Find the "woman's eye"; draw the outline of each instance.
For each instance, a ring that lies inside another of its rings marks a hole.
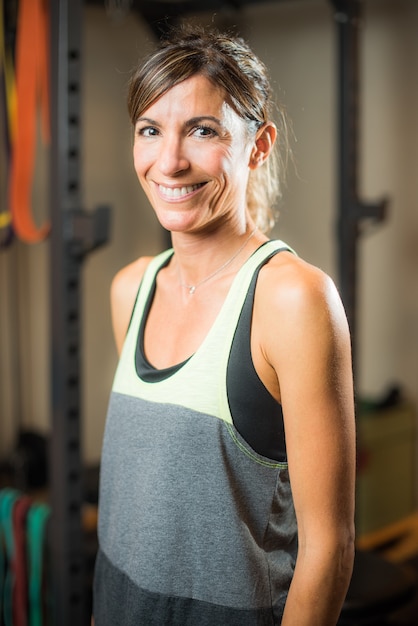
[[[159,135],[158,130],[154,127],[149,127],[151,126],[147,127],[139,127],[137,130],[137,134],[141,136],[148,137],[153,137]]]
[[[196,128],[195,128],[193,132],[194,135],[198,137],[212,137],[216,135],[216,131],[212,128],[207,126],[200,126]]]

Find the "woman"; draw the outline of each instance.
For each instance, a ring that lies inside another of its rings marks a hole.
[[[153,259],[141,258],[119,272],[112,285],[112,311],[116,341],[121,354],[110,401],[102,458],[99,535],[100,546],[95,573],[95,625],[245,626],[267,624],[323,626],[336,624],[351,575],[353,556],[354,446],[353,399],[349,335],[341,302],[329,277],[302,260],[282,241],[270,241],[263,231],[271,222],[266,214],[277,177],[268,176],[278,129],[271,120],[271,96],[265,68],[241,39],[196,29],[186,29],[151,54],[132,76],[128,100],[130,116],[135,130],[133,154],[137,176],[162,226],[171,232],[173,248]],[[284,126],[278,140],[285,144]]]

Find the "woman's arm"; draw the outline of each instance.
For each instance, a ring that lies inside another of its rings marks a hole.
[[[285,608],[282,626],[332,626],[336,624],[346,593],[352,572],[354,547],[355,428],[350,341],[346,318],[340,299],[330,278],[297,258],[281,265],[276,288],[271,289],[269,298],[273,297],[273,306],[264,306],[264,328],[270,331],[263,340],[265,358],[276,373],[284,417],[290,479],[297,518],[299,547],[295,571]]]

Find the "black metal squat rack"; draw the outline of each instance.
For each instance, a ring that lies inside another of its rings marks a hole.
[[[50,177],[51,231],[51,276],[52,372],[52,419],[50,465],[50,478],[52,517],[50,540],[54,614],[54,624],[61,626],[82,626],[90,623],[86,587],[85,555],[82,524],[83,486],[83,465],[81,455],[81,340],[80,297],[81,270],[85,256],[107,240],[110,209],[104,206],[89,212],[82,209],[81,172],[81,41],[83,17],[81,0],[52,0],[51,5],[51,120],[52,132]]]

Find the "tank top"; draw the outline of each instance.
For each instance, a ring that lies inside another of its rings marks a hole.
[[[289,247],[279,241],[269,241],[254,252],[237,274],[217,318],[200,347],[187,361],[149,380],[138,365],[138,349],[141,325],[148,309],[156,275],[173,252],[167,251],[150,262],[143,278],[112,388],[104,438],[101,469],[99,521],[99,551],[96,563],[94,590],[94,610],[96,626],[155,626],[252,626],[280,624],[297,553],[297,528],[286,459],[273,458],[284,453],[284,442],[268,457],[263,442],[257,444],[254,434],[245,437],[246,428],[234,421],[235,401],[228,397],[228,386],[240,390],[233,381],[234,359],[230,359],[240,320],[260,267],[274,254]],[[256,394],[250,392],[254,409],[253,421],[257,424]]]

